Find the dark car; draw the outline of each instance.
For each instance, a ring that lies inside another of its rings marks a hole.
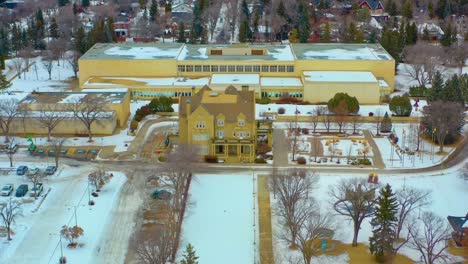
[[[27,173],[28,169],[28,167],[26,166],[19,166],[17,169],[16,173],[18,174],[16,175],[25,175]]]
[[[17,197],[21,197],[25,196],[28,191],[28,185],[26,184],[21,184],[17,189],[15,195]]]
[[[52,175],[56,172],[57,168],[56,166],[48,166],[45,171],[46,174],[48,175]]]

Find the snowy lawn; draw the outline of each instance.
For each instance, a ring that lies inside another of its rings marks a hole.
[[[113,172],[114,176],[103,188],[98,197],[90,197],[97,203],[93,206],[88,206],[88,192],[87,175],[94,168],[90,167],[64,167],[58,174],[44,179],[44,191],[39,199],[30,204],[26,204],[22,207],[24,216],[18,218],[13,228],[16,232],[12,241],[7,242],[5,238],[1,238],[0,249],[0,258],[6,263],[57,263],[60,256],[59,236],[53,234],[59,234],[60,230],[63,225],[75,226],[74,208],[76,207],[78,225],[84,229],[84,235],[78,239],[79,247],[75,249],[66,248],[67,240],[62,240],[64,254],[70,263],[91,263],[95,252],[99,251],[102,232],[113,217],[110,213],[118,198],[120,189],[127,179],[124,174],[117,172]],[[23,176],[16,176],[14,171],[7,176],[0,177],[0,184],[15,183],[15,191],[19,184],[29,184],[29,190],[33,185]],[[33,164],[28,163],[24,165],[42,167],[39,163]],[[44,200],[43,198],[50,188],[50,191]],[[37,211],[33,211],[43,201]],[[2,197],[1,202],[8,198]]]
[[[254,239],[257,235],[254,229],[257,225],[257,216],[253,209],[254,201],[256,204],[256,199],[253,195],[254,186],[252,176],[247,174],[242,175],[238,174],[196,175],[193,179],[190,188],[190,199],[195,205],[189,209],[183,227],[183,244],[180,248],[181,253],[187,243],[191,243],[196,250],[200,263],[209,264],[221,263],[226,264],[254,263],[255,246]]]
[[[468,200],[468,181],[464,180],[460,177],[460,171],[461,165],[447,170],[442,173],[440,172],[419,174],[397,175],[379,175],[379,183],[383,186],[389,183],[394,191],[406,187],[412,187],[431,190],[431,201],[428,206],[419,211],[418,210],[413,213],[413,217],[417,218],[423,211],[432,211],[437,215],[445,219],[448,215],[457,216],[465,216],[467,211],[466,203],[462,202]],[[337,184],[342,179],[356,177],[367,178],[366,174],[319,174],[319,180],[317,188],[313,192],[313,197],[320,205],[322,212],[327,212],[335,214],[331,206],[332,201],[329,195],[330,186]],[[287,258],[300,256],[297,251],[290,251],[284,241],[279,238],[281,227],[279,226],[277,217],[273,216],[273,236],[275,248],[279,251],[275,256],[280,258],[284,264],[288,263]],[[336,239],[348,244],[352,242],[353,232],[352,223],[349,217],[336,216],[336,220],[339,224],[335,239]],[[369,238],[372,234],[370,222],[369,218],[364,220],[359,233],[358,241],[368,245]],[[330,257],[326,260],[322,258],[313,258],[312,263],[348,263],[347,258],[343,256]],[[399,252],[407,256],[416,261],[419,260],[419,253],[406,246]],[[274,214],[274,206],[275,202],[273,194],[271,194],[272,211]]]

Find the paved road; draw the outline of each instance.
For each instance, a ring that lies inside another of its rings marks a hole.
[[[278,167],[288,166],[289,157],[288,159],[289,145],[288,140],[285,135],[283,129],[274,129],[273,132],[273,154],[274,152],[273,161],[274,165]]]
[[[380,151],[372,136],[371,132],[368,130],[363,130],[363,134],[365,138],[368,142],[372,148],[373,156],[373,166],[380,169],[384,169],[385,167]]]

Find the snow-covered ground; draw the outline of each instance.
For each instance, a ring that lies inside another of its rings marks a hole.
[[[84,235],[77,240],[79,247],[74,249],[67,248],[67,241],[62,238],[63,252],[69,263],[91,263],[94,256],[100,247],[99,243],[102,238],[102,233],[106,225],[112,218],[111,211],[117,200],[121,188],[127,179],[124,174],[117,172],[113,172],[114,177],[104,186],[98,197],[90,197],[97,203],[93,206],[88,206],[88,191],[87,174],[93,170],[92,166],[74,167],[65,166],[56,175],[48,176],[44,181],[44,191],[39,199],[22,206],[23,216],[18,217],[13,228],[15,232],[12,241],[8,242],[2,236],[0,246],[0,255],[1,263],[57,263],[60,256],[59,232],[62,226],[67,225],[71,226],[75,225],[75,217],[74,212],[76,207],[76,218],[78,225],[84,229]],[[11,183],[15,184],[15,190],[21,184],[28,184],[31,190],[32,184],[23,176],[17,176],[14,171],[0,178],[0,185]],[[23,163],[24,165],[42,167],[40,163]],[[6,201],[8,197],[0,197],[0,202]],[[47,196],[43,198],[47,192]]]
[[[399,138],[398,145],[401,149],[408,149],[409,151],[403,153],[392,146],[387,136],[380,138],[373,138],[379,149],[386,167],[389,168],[416,168],[429,167],[434,165],[440,163],[448,157],[449,153],[453,151],[456,147],[452,146],[445,146],[443,154],[436,153],[440,150],[437,144],[431,144],[428,140],[421,139],[420,147],[420,151],[416,153],[417,131],[416,132],[417,126],[409,124],[393,124],[393,129],[398,138]],[[411,152],[415,153],[413,156]]]
[[[183,244],[181,249],[185,249],[185,244],[192,243],[199,257],[199,262],[208,264],[215,263],[231,264],[248,263],[254,263],[255,251],[258,244],[257,234],[255,230],[257,226],[256,199],[253,194],[256,187],[252,175],[231,174],[197,175],[193,178],[190,188],[190,200],[194,203],[193,207],[188,209],[187,215],[183,227]]]
[[[457,216],[465,216],[467,211],[466,203],[461,201],[468,201],[468,181],[464,180],[460,177],[460,170],[462,165],[458,166],[441,172],[387,175],[379,175],[379,183],[383,186],[387,183],[391,185],[394,191],[402,188],[409,187],[431,190],[431,201],[428,206],[413,213],[413,217],[417,218],[423,211],[431,211],[445,220],[448,215]],[[317,187],[313,192],[313,197],[320,205],[322,212],[327,212],[336,215],[330,205],[332,201],[329,195],[330,186],[337,184],[340,180],[355,177],[367,178],[367,175],[361,174],[328,174],[320,173]],[[277,251],[275,257],[280,258],[284,261],[279,263],[290,263],[285,260],[291,256],[297,256],[298,252],[289,250],[283,241],[279,239],[280,229],[278,225],[278,219],[274,215],[273,220],[274,244]],[[340,227],[334,238],[348,244],[352,242],[353,234],[352,223],[349,218],[339,216],[335,216],[336,220]],[[367,244],[372,233],[370,223],[370,219],[365,219],[360,229],[358,241]],[[313,258],[312,263],[348,263],[348,257],[343,255],[336,257],[327,257]],[[405,246],[400,253],[405,255],[416,261],[419,261],[419,253]],[[272,206],[274,206],[275,201],[272,194]]]

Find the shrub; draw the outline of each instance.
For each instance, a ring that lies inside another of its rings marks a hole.
[[[364,159],[359,159],[358,162],[358,164],[363,165],[370,165],[372,164],[370,160],[367,158],[362,158]]]
[[[158,159],[158,161],[163,162],[167,161],[167,158],[164,156],[159,156]]]
[[[67,262],[67,260],[65,256],[63,256],[59,258],[59,263],[62,264],[66,264]]]
[[[299,157],[296,159],[298,164],[306,164],[306,160],[305,157],[299,156],[301,157]]]
[[[130,124],[130,131],[133,132],[136,130],[137,130],[139,122],[140,121],[132,120]]]
[[[374,116],[374,113],[373,112],[369,112],[368,116],[370,117]]]
[[[305,135],[309,134],[309,129],[307,128],[302,128],[302,134],[306,134]]]
[[[263,158],[257,158],[253,161],[256,163],[261,164],[265,164],[268,162]]]
[[[412,110],[412,106],[409,98],[404,96],[394,96],[391,100],[389,105],[389,109],[397,116],[410,116]]]
[[[95,202],[92,200],[90,200],[88,204],[91,206],[95,205]]]
[[[276,102],[276,104],[297,104],[301,102],[300,100],[294,97],[288,96],[283,96],[279,98]]]
[[[147,105],[151,112],[155,113],[156,112],[172,112],[174,111],[172,107],[173,100],[171,97],[167,97],[163,96],[161,97],[152,99],[150,103]]]
[[[427,88],[423,86],[411,86],[409,89],[409,94],[414,97],[423,97],[427,95]]]
[[[271,151],[273,149],[266,143],[259,143],[257,147],[257,154],[266,154],[266,153]]]
[[[342,111],[343,110],[339,109],[343,103],[344,103],[344,106],[347,113],[357,113],[359,110],[359,103],[356,97],[349,96],[347,93],[337,93],[333,98],[329,100],[327,104],[328,108],[329,111],[332,112],[336,113],[338,110]]]
[[[210,163],[217,163],[218,161],[218,160],[217,156],[213,155],[205,155],[204,158],[205,162]]]
[[[135,116],[134,119],[135,120],[139,122],[140,121],[145,117],[148,115],[152,114],[151,110],[150,109],[147,105],[145,105],[136,110]]]
[[[389,103],[391,99],[389,95],[385,95],[381,98],[381,102],[384,103]]]
[[[285,114],[286,110],[285,108],[281,107],[278,109],[278,114]]]
[[[263,97],[259,99],[256,99],[256,103],[259,104],[268,104],[272,103],[272,100],[268,97]]]

